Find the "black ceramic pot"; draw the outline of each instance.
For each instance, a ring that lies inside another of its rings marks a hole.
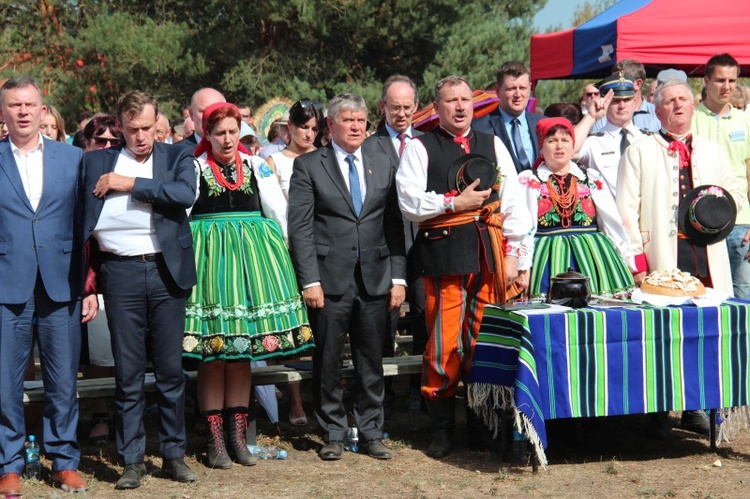
[[[551,283],[547,301],[554,304],[566,306],[573,308],[582,308],[586,307],[591,297],[589,282],[590,278],[578,272],[575,272],[573,268],[569,268],[567,272],[559,274],[551,278]]]

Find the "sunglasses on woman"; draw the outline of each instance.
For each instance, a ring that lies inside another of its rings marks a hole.
[[[93,140],[97,145],[104,146],[109,144],[111,148],[112,147],[117,147],[122,145],[122,139],[115,138],[101,137],[93,137],[92,141]]]

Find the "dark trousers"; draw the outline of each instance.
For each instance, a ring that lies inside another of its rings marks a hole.
[[[143,419],[145,402],[144,385],[147,343],[152,353],[158,399],[160,452],[165,459],[182,458],[185,452],[186,438],[184,415],[184,395],[185,383],[182,366],[182,343],[184,331],[186,298],[187,293],[176,285],[162,260],[153,262],[108,260],[102,263],[99,276],[111,337],[116,376],[115,404],[116,412],[116,441],[118,452],[126,464],[143,462],[145,452],[145,434]]]
[[[77,441],[78,406],[76,384],[81,342],[81,319],[80,302],[52,302],[39,278],[33,294],[25,304],[0,304],[0,475],[8,473],[22,473],[24,468],[24,445],[26,436],[24,419],[23,390],[24,377],[32,346],[33,336],[33,317],[37,317],[39,350],[45,394],[43,418],[43,435],[44,451],[53,461],[53,471],[78,469],[80,451]]]
[[[361,277],[360,269],[357,264],[349,287],[343,295],[326,295],[323,309],[309,309],[309,316],[315,339],[316,346],[313,357],[313,384],[315,413],[325,441],[343,440],[348,426],[347,414],[343,401],[343,388],[341,382],[341,359],[348,331],[356,379],[356,389],[354,415],[360,439],[364,441],[383,437],[383,381],[382,348],[387,328],[387,310],[390,296],[370,296],[366,293]]]

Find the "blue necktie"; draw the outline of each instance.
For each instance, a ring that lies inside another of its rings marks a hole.
[[[345,159],[349,166],[349,173],[350,191],[356,215],[359,216],[362,209],[362,196],[360,187],[358,171],[355,166],[355,156],[351,154],[348,154]]]
[[[516,155],[521,165],[521,170],[525,170],[530,169],[531,165],[528,157],[524,148],[520,133],[520,124],[519,119],[515,118],[511,120],[513,140],[515,148]]]

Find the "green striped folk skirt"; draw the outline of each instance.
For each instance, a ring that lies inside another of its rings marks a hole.
[[[535,242],[529,289],[530,300],[545,301],[551,284],[550,278],[567,271],[569,267],[589,277],[592,296],[612,298],[627,297],[634,288],[633,277],[627,265],[619,255],[610,239],[594,227],[573,227],[566,229],[559,228],[538,232],[535,238]]]
[[[197,282],[187,303],[185,335],[183,342],[183,356],[204,361],[221,360],[260,360],[294,356],[314,346],[305,306],[301,297],[288,251],[277,223],[264,217],[258,212],[237,212],[195,215],[191,224],[197,271]]]

